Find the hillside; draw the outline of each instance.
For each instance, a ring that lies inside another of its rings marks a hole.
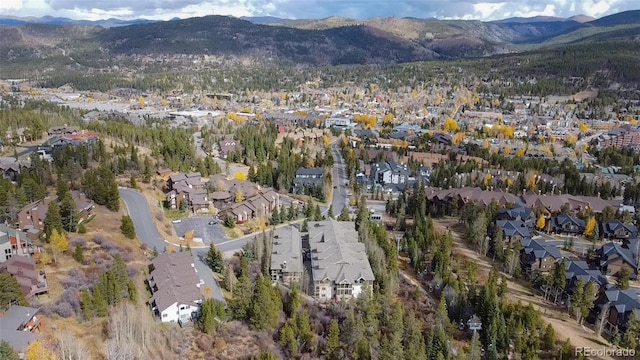
[[[56,25],[33,23],[17,26],[0,26],[0,61],[4,61],[6,66],[14,66],[21,59],[38,60],[38,64],[52,63],[54,57],[61,57],[71,64],[96,62],[122,55],[170,55],[181,54],[250,57],[259,58],[268,61],[318,66],[348,64],[389,64],[437,59],[488,56],[563,44],[635,39],[640,36],[640,11],[630,11],[587,22],[550,18],[510,19],[494,22],[405,18],[377,18],[362,20],[334,17],[318,20],[282,20],[270,17],[241,19],[222,16],[214,16],[109,27],[93,25],[69,24]],[[581,21],[587,21],[587,17],[576,17]],[[105,21],[118,22],[112,19]]]
[[[114,28],[100,32],[98,39],[111,54],[171,54],[256,55],[272,57],[282,60],[296,63],[318,65],[353,64],[383,64],[427,60],[439,57],[437,54],[415,43],[369,26],[350,26],[317,31],[261,25],[235,18],[219,16],[208,16],[200,18]]]

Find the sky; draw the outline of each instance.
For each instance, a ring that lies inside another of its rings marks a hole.
[[[334,16],[362,19],[377,17],[403,17],[453,19],[474,19],[487,21],[515,17],[549,16],[568,17],[580,14],[596,17],[600,17],[627,10],[640,9],[639,0],[95,0],[0,0],[0,16],[51,16],[87,20],[114,18],[126,19],[141,18],[156,20],[166,20],[177,17],[184,18],[212,15],[251,16],[271,16],[294,19],[317,19]]]

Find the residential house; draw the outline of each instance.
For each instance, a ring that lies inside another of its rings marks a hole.
[[[4,262],[0,264],[0,272],[7,272],[16,279],[20,286],[22,292],[26,299],[30,299],[34,296],[43,294],[48,292],[48,284],[46,275],[43,270],[38,271],[36,268],[36,263],[34,258],[31,257],[15,256],[8,259]]]
[[[38,232],[44,230],[44,222],[49,204],[53,201],[57,201],[57,197],[48,196],[41,200],[38,200],[31,203],[22,208],[18,214],[18,224],[20,229],[27,232]],[[93,202],[87,198],[85,194],[78,191],[72,191],[71,196],[76,206],[78,219],[77,219],[79,223],[87,219],[93,215],[93,210],[95,206]]]
[[[584,220],[575,217],[565,213],[562,213],[552,218],[552,231],[557,233],[574,234],[582,234],[585,230],[585,224]]]
[[[312,168],[305,168],[301,167],[297,169],[293,183],[293,193],[299,193],[303,190],[305,186],[322,186],[323,183],[324,171],[323,169],[318,167]]]
[[[309,245],[310,249],[313,293],[314,298],[320,301],[327,301],[357,298],[364,291],[371,291],[375,278],[369,262],[364,244],[358,241],[358,236],[353,222],[339,222],[332,219],[318,222],[309,222]]]
[[[638,234],[638,230],[636,226],[632,224],[627,224],[620,221],[620,220],[615,219],[608,222],[602,224],[601,235],[605,238],[613,240],[622,240],[630,238],[635,238]]]
[[[523,239],[521,242],[522,247],[520,261],[521,259],[522,270],[523,274],[530,276],[537,271],[545,273],[551,270],[556,261],[560,260],[563,257],[559,250],[553,245],[546,244],[543,240],[530,238],[532,239]]]
[[[302,239],[300,231],[294,226],[287,226],[273,231],[272,236],[272,243],[270,272],[272,281],[280,282],[289,288],[295,284],[300,284],[304,270],[303,264]]]
[[[592,282],[597,286],[596,293],[598,293],[600,289],[608,289],[610,285],[605,275],[596,267],[587,263],[586,261],[566,261],[566,284],[565,291],[569,294],[573,294],[578,280],[582,280],[583,284],[586,284]]]
[[[0,263],[2,263],[14,256],[19,256],[30,257],[39,249],[34,245],[32,240],[27,233],[11,228],[5,225],[0,224]]]
[[[497,219],[502,220],[508,220],[521,221],[529,228],[534,228],[536,220],[533,209],[518,205],[508,208],[500,208],[498,211]]]
[[[523,221],[519,220],[497,220],[495,226],[496,224],[497,231],[503,231],[504,238],[503,238],[506,243],[510,244],[515,241],[519,242],[525,239],[531,238],[531,234],[529,228]]]
[[[606,321],[603,324],[603,329],[607,334],[612,334],[616,328],[619,334],[623,334],[626,330],[629,319],[634,310],[640,316],[640,294],[637,288],[631,288],[626,290],[612,289],[602,292],[596,300],[593,307],[591,317],[592,320],[601,317],[603,312],[607,313]]]
[[[626,268],[630,274],[630,279],[636,279],[638,274],[637,260],[633,256],[632,251],[614,242],[610,242],[605,244],[596,251],[597,260],[597,264],[601,271],[607,275],[615,276],[618,272],[624,268]]]
[[[15,129],[11,129],[6,131],[6,135],[5,138],[8,143],[13,144],[21,144],[27,141],[27,136],[28,130],[24,128],[19,128]]]
[[[31,166],[30,160],[17,160],[13,157],[0,157],[0,176],[11,181],[16,181],[19,175],[23,169],[32,167]]]
[[[410,172],[406,164],[399,163],[395,162],[380,162],[382,163],[373,164],[371,172],[372,172],[373,182],[384,185],[389,184],[395,184],[395,185],[407,183],[410,177]]]
[[[180,209],[184,206],[188,207],[194,213],[204,212],[208,211],[210,204],[206,184],[202,182],[202,177],[197,171],[192,173],[186,173],[174,174],[170,176],[167,181],[167,186],[169,190],[165,195],[166,204],[167,208],[175,210]]]
[[[229,153],[234,151],[239,150],[242,148],[240,144],[236,140],[230,139],[227,139],[219,141],[218,146],[219,144],[219,152],[220,158],[225,159],[226,159]]]
[[[167,252],[159,255],[152,260],[149,276],[147,280],[152,296],[149,303],[155,315],[160,318],[161,322],[174,323],[187,323],[193,320],[199,313],[203,297],[200,287],[201,283],[197,276],[192,253],[188,251],[175,253]]]
[[[35,308],[16,305],[11,305],[5,310],[0,310],[0,340],[7,342],[20,358],[24,358],[24,356],[29,344],[39,339],[39,334],[42,323],[43,316],[39,313],[39,309]]]

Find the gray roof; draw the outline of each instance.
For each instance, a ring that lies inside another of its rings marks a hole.
[[[637,309],[640,314],[640,297],[637,289],[630,288],[632,289],[623,290],[615,289],[606,291],[605,295],[607,299],[620,315]]]
[[[592,281],[598,285],[603,286],[607,285],[608,283],[607,277],[603,275],[601,271],[590,265],[585,261],[568,261],[566,264],[566,279],[570,281],[575,278],[576,282],[580,278],[585,284]]]
[[[609,264],[609,258],[613,255],[617,255],[632,268],[635,269],[637,268],[637,264],[633,256],[632,252],[628,249],[621,247],[623,246],[614,242],[610,242],[605,244],[599,249],[598,253],[601,254],[601,266],[605,266]]]
[[[152,260],[154,269],[151,271],[149,280],[157,286],[158,290],[153,295],[152,299],[160,312],[177,302],[184,304],[191,304],[203,297],[201,292],[197,285],[199,284],[199,280],[196,274],[193,257],[191,252],[185,251],[186,252],[169,253],[169,252],[161,254]]]
[[[524,238],[532,237],[528,228],[524,222],[520,220],[496,220],[496,226],[502,229],[505,236],[510,237],[514,236],[519,235]]]
[[[283,265],[286,265],[287,272],[303,272],[302,249],[302,242],[299,230],[293,226],[289,226],[277,229],[273,233],[273,245],[271,259],[271,269],[282,268],[284,269]]]
[[[322,176],[323,174],[323,169],[319,167],[311,168],[309,168],[299,167],[296,172],[296,176],[313,175],[318,176]]]
[[[358,242],[358,235],[355,229],[355,222],[339,222],[332,219],[323,221],[317,222],[309,222],[309,241],[312,254],[313,281],[321,281],[328,279],[336,283],[346,282],[353,283],[360,279],[367,281],[376,280],[368,260],[364,243]]]
[[[521,244],[523,247],[523,251],[527,254],[533,254],[536,259],[541,259],[550,256],[557,260],[563,257],[560,251],[553,245],[546,244],[546,242],[542,240],[526,238],[521,240]]]
[[[8,308],[4,314],[5,315],[0,315],[0,339],[8,342],[13,349],[20,351],[24,350],[30,342],[36,340],[39,336],[28,331],[19,330],[36,315],[39,309],[15,305]]]

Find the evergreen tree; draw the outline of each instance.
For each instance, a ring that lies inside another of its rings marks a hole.
[[[212,334],[222,327],[222,325],[226,319],[224,304],[218,302],[213,299],[209,298],[204,300],[201,307],[202,314],[199,323],[201,331],[207,334]]]
[[[348,207],[345,205],[342,209],[340,215],[339,215],[337,220],[340,221],[350,221],[351,219]]]
[[[253,289],[247,274],[243,274],[235,285],[232,292],[232,299],[229,303],[229,308],[231,315],[234,319],[243,320],[248,319],[251,304]]]
[[[205,260],[206,263],[212,271],[218,273],[222,274],[224,270],[225,266],[224,260],[222,254],[219,249],[215,247],[213,241],[211,244]]]
[[[108,307],[109,305],[102,292],[100,287],[96,286],[93,291],[92,302],[95,309],[95,315],[98,317],[102,317],[107,316],[108,312]]]
[[[543,349],[546,350],[552,350],[555,348],[557,339],[555,331],[552,325],[551,324],[547,324],[547,326],[543,335]]]
[[[61,219],[63,230],[69,232],[75,232],[77,228],[77,225],[79,218],[75,201],[72,198],[68,191],[61,199],[59,203],[59,211]]]
[[[628,317],[627,324],[627,328],[622,338],[622,346],[627,348],[636,350],[638,346],[638,338],[640,335],[640,321],[638,318],[638,310],[634,309]]]
[[[249,312],[249,322],[254,329],[262,330],[274,328],[277,324],[278,319],[279,307],[275,298],[274,290],[269,279],[261,275],[260,275],[257,280],[251,301]]]
[[[137,189],[137,183],[136,179],[134,175],[131,175],[130,180],[130,187],[133,189]]]
[[[291,289],[287,296],[286,309],[287,314],[290,318],[294,318],[301,304],[301,299],[298,288],[297,284],[293,283]]]
[[[338,351],[340,347],[339,337],[340,335],[340,331],[338,323],[334,318],[329,327],[327,338],[325,344],[324,352],[328,360],[329,359],[338,359]]]
[[[22,293],[20,285],[15,277],[6,272],[0,272],[0,309],[5,309],[9,304],[13,303],[18,305],[27,306],[28,304]]]
[[[630,285],[630,273],[628,269],[626,267],[622,267],[615,276],[616,278],[616,286],[621,289],[624,290],[628,289]]]
[[[323,220],[321,210],[319,204],[316,204],[314,211],[313,218],[314,221],[319,221]]]
[[[5,360],[19,360],[18,356],[14,351],[10,344],[4,340],[0,340],[0,359]]]
[[[82,247],[80,245],[76,245],[74,252],[73,257],[77,262],[82,263],[84,260],[84,256]]]
[[[58,201],[59,201],[68,195],[70,195],[70,191],[69,187],[68,180],[63,177],[63,176],[59,174],[57,180],[57,185],[56,194]]]
[[[281,223],[282,221],[280,213],[278,207],[276,207],[272,213],[271,222],[272,225],[277,225]]]
[[[137,288],[133,280],[129,279],[127,281],[127,288],[128,298],[131,303],[136,304],[137,304],[138,300],[138,295]]]
[[[85,320],[90,320],[97,315],[96,308],[93,296],[92,296],[87,288],[80,293],[80,298],[83,316]]]
[[[123,215],[121,219],[121,224],[120,229],[122,233],[126,237],[130,239],[135,239],[136,235],[135,227],[131,218],[129,215]]]
[[[309,231],[308,226],[308,224],[307,219],[305,219],[302,224],[301,229],[300,231],[303,232],[307,232]]]
[[[45,241],[49,243],[51,235],[55,229],[59,232],[63,232],[64,230],[60,213],[60,210],[57,204],[53,201],[48,204],[46,216],[44,223]]]
[[[328,213],[328,217],[332,219],[335,219],[335,213],[334,215],[332,204],[329,206]]]

